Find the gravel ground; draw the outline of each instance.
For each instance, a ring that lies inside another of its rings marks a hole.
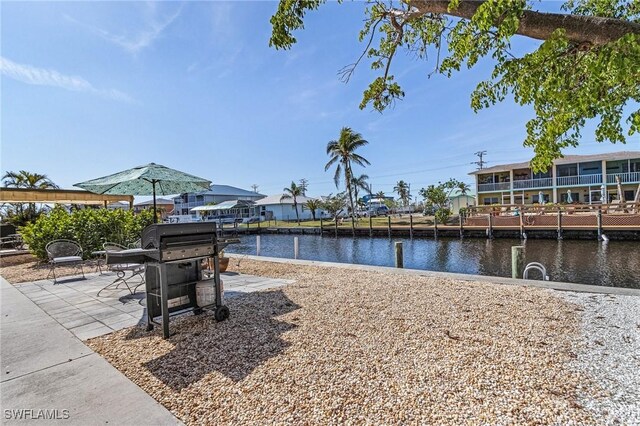
[[[165,341],[158,330],[147,332],[142,328],[130,328],[88,341],[90,346],[187,424],[587,424],[603,423],[577,400],[590,394],[593,385],[579,369],[569,368],[576,360],[575,342],[580,332],[579,323],[583,308],[546,290],[383,273],[241,260],[239,267],[233,259],[229,269],[257,275],[293,279],[296,283],[280,289],[248,294],[227,300],[232,316],[227,322],[216,323],[210,315],[173,318],[172,329],[178,333]]]
[[[575,346],[580,349],[572,365],[576,370],[587,372],[600,389],[594,394],[592,389],[579,389],[579,403],[592,412],[595,417],[609,424],[640,425],[640,297],[613,295],[595,295],[571,293],[561,294],[564,299],[583,307],[581,333],[576,338]]]
[[[8,256],[0,258],[0,274],[10,283],[16,283],[36,281],[46,279],[50,269],[49,264],[40,262],[31,254]],[[56,267],[56,277],[81,275],[80,270],[75,267]],[[89,261],[84,267],[85,274],[95,271],[95,267]],[[51,275],[49,278],[53,279]]]

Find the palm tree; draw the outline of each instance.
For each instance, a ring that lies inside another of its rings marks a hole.
[[[409,192],[409,185],[405,182],[403,180],[399,180],[393,189],[398,195],[403,204],[404,208],[408,205],[410,197]]]
[[[302,195],[302,188],[292,181],[290,187],[283,188],[284,193],[280,199],[293,198],[293,203],[296,214],[297,223],[300,224],[299,214],[297,207],[297,197]]]
[[[375,198],[377,198],[383,200],[385,199],[385,193],[382,191],[380,191],[375,194]]]
[[[13,172],[6,172],[2,179],[5,187],[10,188],[40,189],[55,189],[59,188],[56,184],[51,181],[46,175],[37,173],[32,173],[22,170],[17,173]]]
[[[2,178],[3,183],[6,188],[41,189],[55,189],[59,188],[56,184],[51,181],[45,174],[33,173],[23,170],[17,172],[7,171]],[[36,219],[41,212],[36,209],[36,203],[28,203],[26,210],[23,204],[13,204],[12,207],[15,217],[11,220],[15,224],[23,225]]]
[[[352,177],[352,187],[353,185],[355,203],[358,204],[359,200],[358,194],[358,190],[361,189],[365,191],[369,191],[369,186],[367,182],[369,178],[367,174],[362,174],[358,177]]]
[[[344,174],[344,179],[348,194],[351,210],[352,220],[352,225],[355,221],[355,213],[353,197],[352,182],[353,173],[352,170],[352,162],[363,167],[371,164],[365,158],[355,153],[357,149],[368,144],[368,141],[364,140],[361,134],[353,131],[350,127],[342,127],[339,139],[328,142],[326,151],[330,158],[325,167],[326,172],[335,162],[337,165],[334,176],[334,183],[338,189],[342,174]]]
[[[461,195],[466,195],[470,190],[470,186],[463,182],[458,182],[457,187],[457,188],[460,192]]]
[[[321,201],[317,199],[311,199],[307,201],[306,206],[310,209],[312,214],[313,220],[314,222],[316,219],[316,210],[320,209],[321,207]]]

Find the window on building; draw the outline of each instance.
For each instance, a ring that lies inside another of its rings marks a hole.
[[[635,198],[635,191],[633,190],[625,190],[624,193],[624,197],[626,202],[633,201]]]
[[[532,203],[540,203],[539,196],[540,195],[536,194],[532,196]],[[548,194],[543,194],[543,201],[544,203],[548,203],[550,198]]]
[[[483,200],[483,204],[486,205],[498,204],[498,197],[485,197]]]
[[[577,176],[577,164],[570,164],[568,165],[563,165],[557,166],[557,175],[560,177]]]
[[[580,194],[576,192],[571,194],[572,202],[572,203],[576,203],[580,202]],[[560,194],[560,201],[564,203],[567,203],[568,201],[568,195],[566,192]]]

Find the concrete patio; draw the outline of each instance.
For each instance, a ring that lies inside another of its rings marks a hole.
[[[105,273],[103,274],[86,274],[87,279],[76,277],[66,277],[59,279],[56,285],[51,279],[27,283],[15,284],[15,287],[54,320],[82,341],[141,323],[146,323],[144,285],[140,286],[135,294],[131,295],[123,284],[117,289],[107,289],[98,294],[100,290],[115,280],[115,273]],[[224,284],[226,298],[234,297],[240,294],[287,285],[293,281],[282,280],[229,273],[221,274]],[[141,280],[134,278],[130,283],[132,290]]]
[[[96,424],[134,424],[138,425],[181,424],[178,419],[81,341],[137,324],[145,318],[144,291],[132,295],[125,289],[106,291],[97,296],[99,290],[114,280],[115,274],[105,274],[87,274],[87,280],[74,277],[61,279],[57,285],[48,280],[12,285],[0,277],[2,319],[0,326],[2,376],[0,382],[1,404],[3,408],[3,424],[45,422],[83,425]],[[224,273],[225,298],[236,297],[241,294],[285,285],[293,281]]]

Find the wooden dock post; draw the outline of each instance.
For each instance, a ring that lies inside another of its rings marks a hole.
[[[410,238],[413,239],[413,218],[411,213],[410,216]]]
[[[562,213],[560,209],[560,207],[557,212],[557,238],[558,240],[562,240],[563,239],[562,230]]]
[[[437,227],[438,223],[437,218],[438,217],[434,216],[434,238],[437,238],[438,236],[438,229]]]
[[[601,208],[598,208],[597,215],[597,228],[598,240],[602,240],[602,212]]]
[[[512,278],[522,278],[523,271],[524,257],[524,246],[511,246],[511,260]]]
[[[392,235],[391,228],[391,217],[389,214],[388,219],[388,237],[391,238],[391,233]]]
[[[520,237],[522,238],[524,234],[524,223],[523,216],[524,212],[520,208],[519,215],[519,221],[520,233]]]
[[[372,223],[372,217],[369,213],[369,236],[371,237],[373,236]]]
[[[338,233],[338,221],[337,216],[334,220],[335,224],[335,236],[337,239]]]
[[[399,242],[395,242],[395,267],[398,268],[403,268],[403,243],[398,241]]]
[[[298,259],[299,253],[299,241],[298,237],[294,237],[294,259]]]
[[[322,238],[323,235],[323,224],[322,213],[320,216],[320,234]]]
[[[261,239],[260,235],[257,235],[256,238],[256,255],[259,256],[260,256],[261,246]]]
[[[488,233],[487,235],[491,240],[493,237],[493,220],[492,215],[493,214],[489,213],[488,218],[488,230],[487,228]]]
[[[464,219],[464,215],[463,213],[459,213],[459,231],[461,240],[463,237],[464,239],[464,229],[463,225]]]

